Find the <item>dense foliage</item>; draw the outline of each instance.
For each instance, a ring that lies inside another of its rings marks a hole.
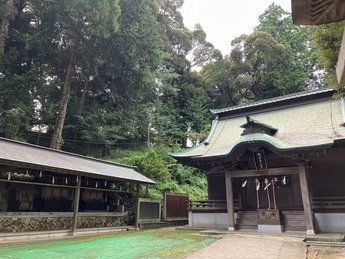
[[[193,169],[178,164],[166,155],[167,149],[151,148],[158,146],[174,147],[176,144],[185,148],[188,140],[195,144],[207,137],[212,118],[208,110],[291,93],[320,86],[325,74],[334,72],[335,43],[339,42],[341,25],[315,28],[293,26],[290,15],[273,3],[259,18],[259,24],[251,35],[241,35],[232,42],[231,51],[225,57],[207,41],[207,36],[200,24],[196,24],[192,31],[186,28],[180,10],[184,0],[78,0],[74,1],[20,0],[0,1],[0,136],[20,140],[86,155],[114,157],[119,161],[137,166],[140,172],[157,181],[156,187],[150,188],[150,196],[161,196],[163,191],[189,192],[194,198],[205,198],[205,176]],[[120,160],[117,152],[117,150],[131,149],[127,157]],[[138,147],[147,149],[138,154]]]
[[[334,23],[318,26],[315,30],[313,34],[313,42],[315,45],[317,50],[317,54],[320,58],[318,64],[319,68],[323,70],[327,84],[338,90],[339,95],[345,96],[345,85],[338,85],[336,78],[336,66],[337,62],[344,30],[345,26],[345,21],[341,22]]]
[[[111,159],[117,162],[135,166],[137,167],[137,171],[155,181],[157,184],[149,187],[147,194],[145,189],[141,189],[141,197],[148,197],[156,199],[162,199],[164,192],[185,193],[189,194],[190,199],[194,200],[205,199],[207,198],[207,190],[206,179],[204,173],[197,169],[185,166],[179,164],[166,153],[169,149],[162,147],[159,147],[140,152],[128,152],[127,150],[125,156],[122,151],[113,152]]]
[[[93,2],[86,0],[53,2],[49,1],[23,0],[1,1],[0,8],[5,16],[1,20],[0,85],[1,96],[0,103],[1,136],[30,141],[56,148],[86,154],[91,146],[102,147],[102,155],[107,155],[111,146],[120,142],[135,143],[145,143],[151,133],[151,142],[168,143],[182,143],[186,137],[187,132],[201,133],[209,122],[204,90],[201,82],[196,73],[190,71],[194,67],[206,64],[221,55],[206,39],[206,34],[198,24],[193,32],[184,27],[182,17],[179,10],[184,1],[163,1],[105,0]],[[48,129],[48,133],[35,138],[30,130],[33,128]],[[194,108],[201,109],[202,113],[196,113]]]

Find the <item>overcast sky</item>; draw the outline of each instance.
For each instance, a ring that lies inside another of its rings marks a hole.
[[[274,3],[280,6],[286,11],[291,12],[291,0],[220,0],[184,0],[184,5],[181,10],[184,19],[184,23],[191,31],[196,23],[200,23],[207,35],[207,41],[211,42],[212,44],[224,54],[229,54],[231,41],[235,38],[243,34],[251,34],[253,30],[258,24],[258,16],[262,14],[267,9],[270,4]]]

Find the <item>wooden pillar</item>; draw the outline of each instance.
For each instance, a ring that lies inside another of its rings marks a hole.
[[[164,192],[163,199],[163,205],[162,218],[165,219],[166,219],[166,215],[167,205],[166,207],[167,203],[167,192]]]
[[[309,177],[310,172],[309,167],[308,169],[304,163],[299,163],[298,165],[299,175],[301,190],[303,204],[307,227],[307,235],[315,235],[314,224],[314,220],[312,208],[311,197],[310,188],[309,190],[310,181],[309,183],[310,175]]]
[[[139,230],[139,217],[140,213],[139,208],[140,210],[139,206],[140,207],[139,201],[140,191],[140,184],[137,184],[136,187],[136,208],[135,212],[136,210],[135,219],[135,229],[138,230]]]
[[[345,29],[343,33],[342,40],[340,50],[339,52],[338,59],[336,67],[336,72],[338,84],[341,85],[345,84]]]
[[[77,175],[77,179],[76,177],[77,182],[75,192],[74,198],[73,213],[72,231],[73,236],[74,235],[76,231],[77,228],[78,218],[79,204],[80,196],[81,178],[82,177]]]
[[[232,180],[231,176],[229,172],[225,172],[226,189],[227,209],[228,217],[228,230],[231,231],[235,231],[235,227],[234,208],[234,202]]]
[[[209,184],[211,181],[211,176],[209,175],[207,175],[207,184],[208,182],[207,187],[207,192],[209,199],[213,199],[213,197],[211,197],[211,185]]]

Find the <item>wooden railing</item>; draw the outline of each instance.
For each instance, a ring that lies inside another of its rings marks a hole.
[[[313,209],[345,209],[345,197],[343,196],[339,196],[335,197],[313,197]]]
[[[225,200],[199,200],[191,201],[192,200],[188,201],[188,206],[189,210],[226,210],[227,208],[227,201]],[[239,209],[239,201],[238,199],[234,199],[234,207],[235,209]]]

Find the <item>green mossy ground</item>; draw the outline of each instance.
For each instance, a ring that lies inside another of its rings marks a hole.
[[[27,259],[34,258],[87,258],[184,258],[199,249],[206,246],[215,241],[213,237],[207,237],[199,235],[195,232],[189,231],[176,231],[173,229],[170,228],[166,229],[159,229],[136,232],[129,232],[118,234],[102,236],[98,236],[51,241],[38,242],[27,244],[18,244],[0,248],[0,258],[23,258]]]

